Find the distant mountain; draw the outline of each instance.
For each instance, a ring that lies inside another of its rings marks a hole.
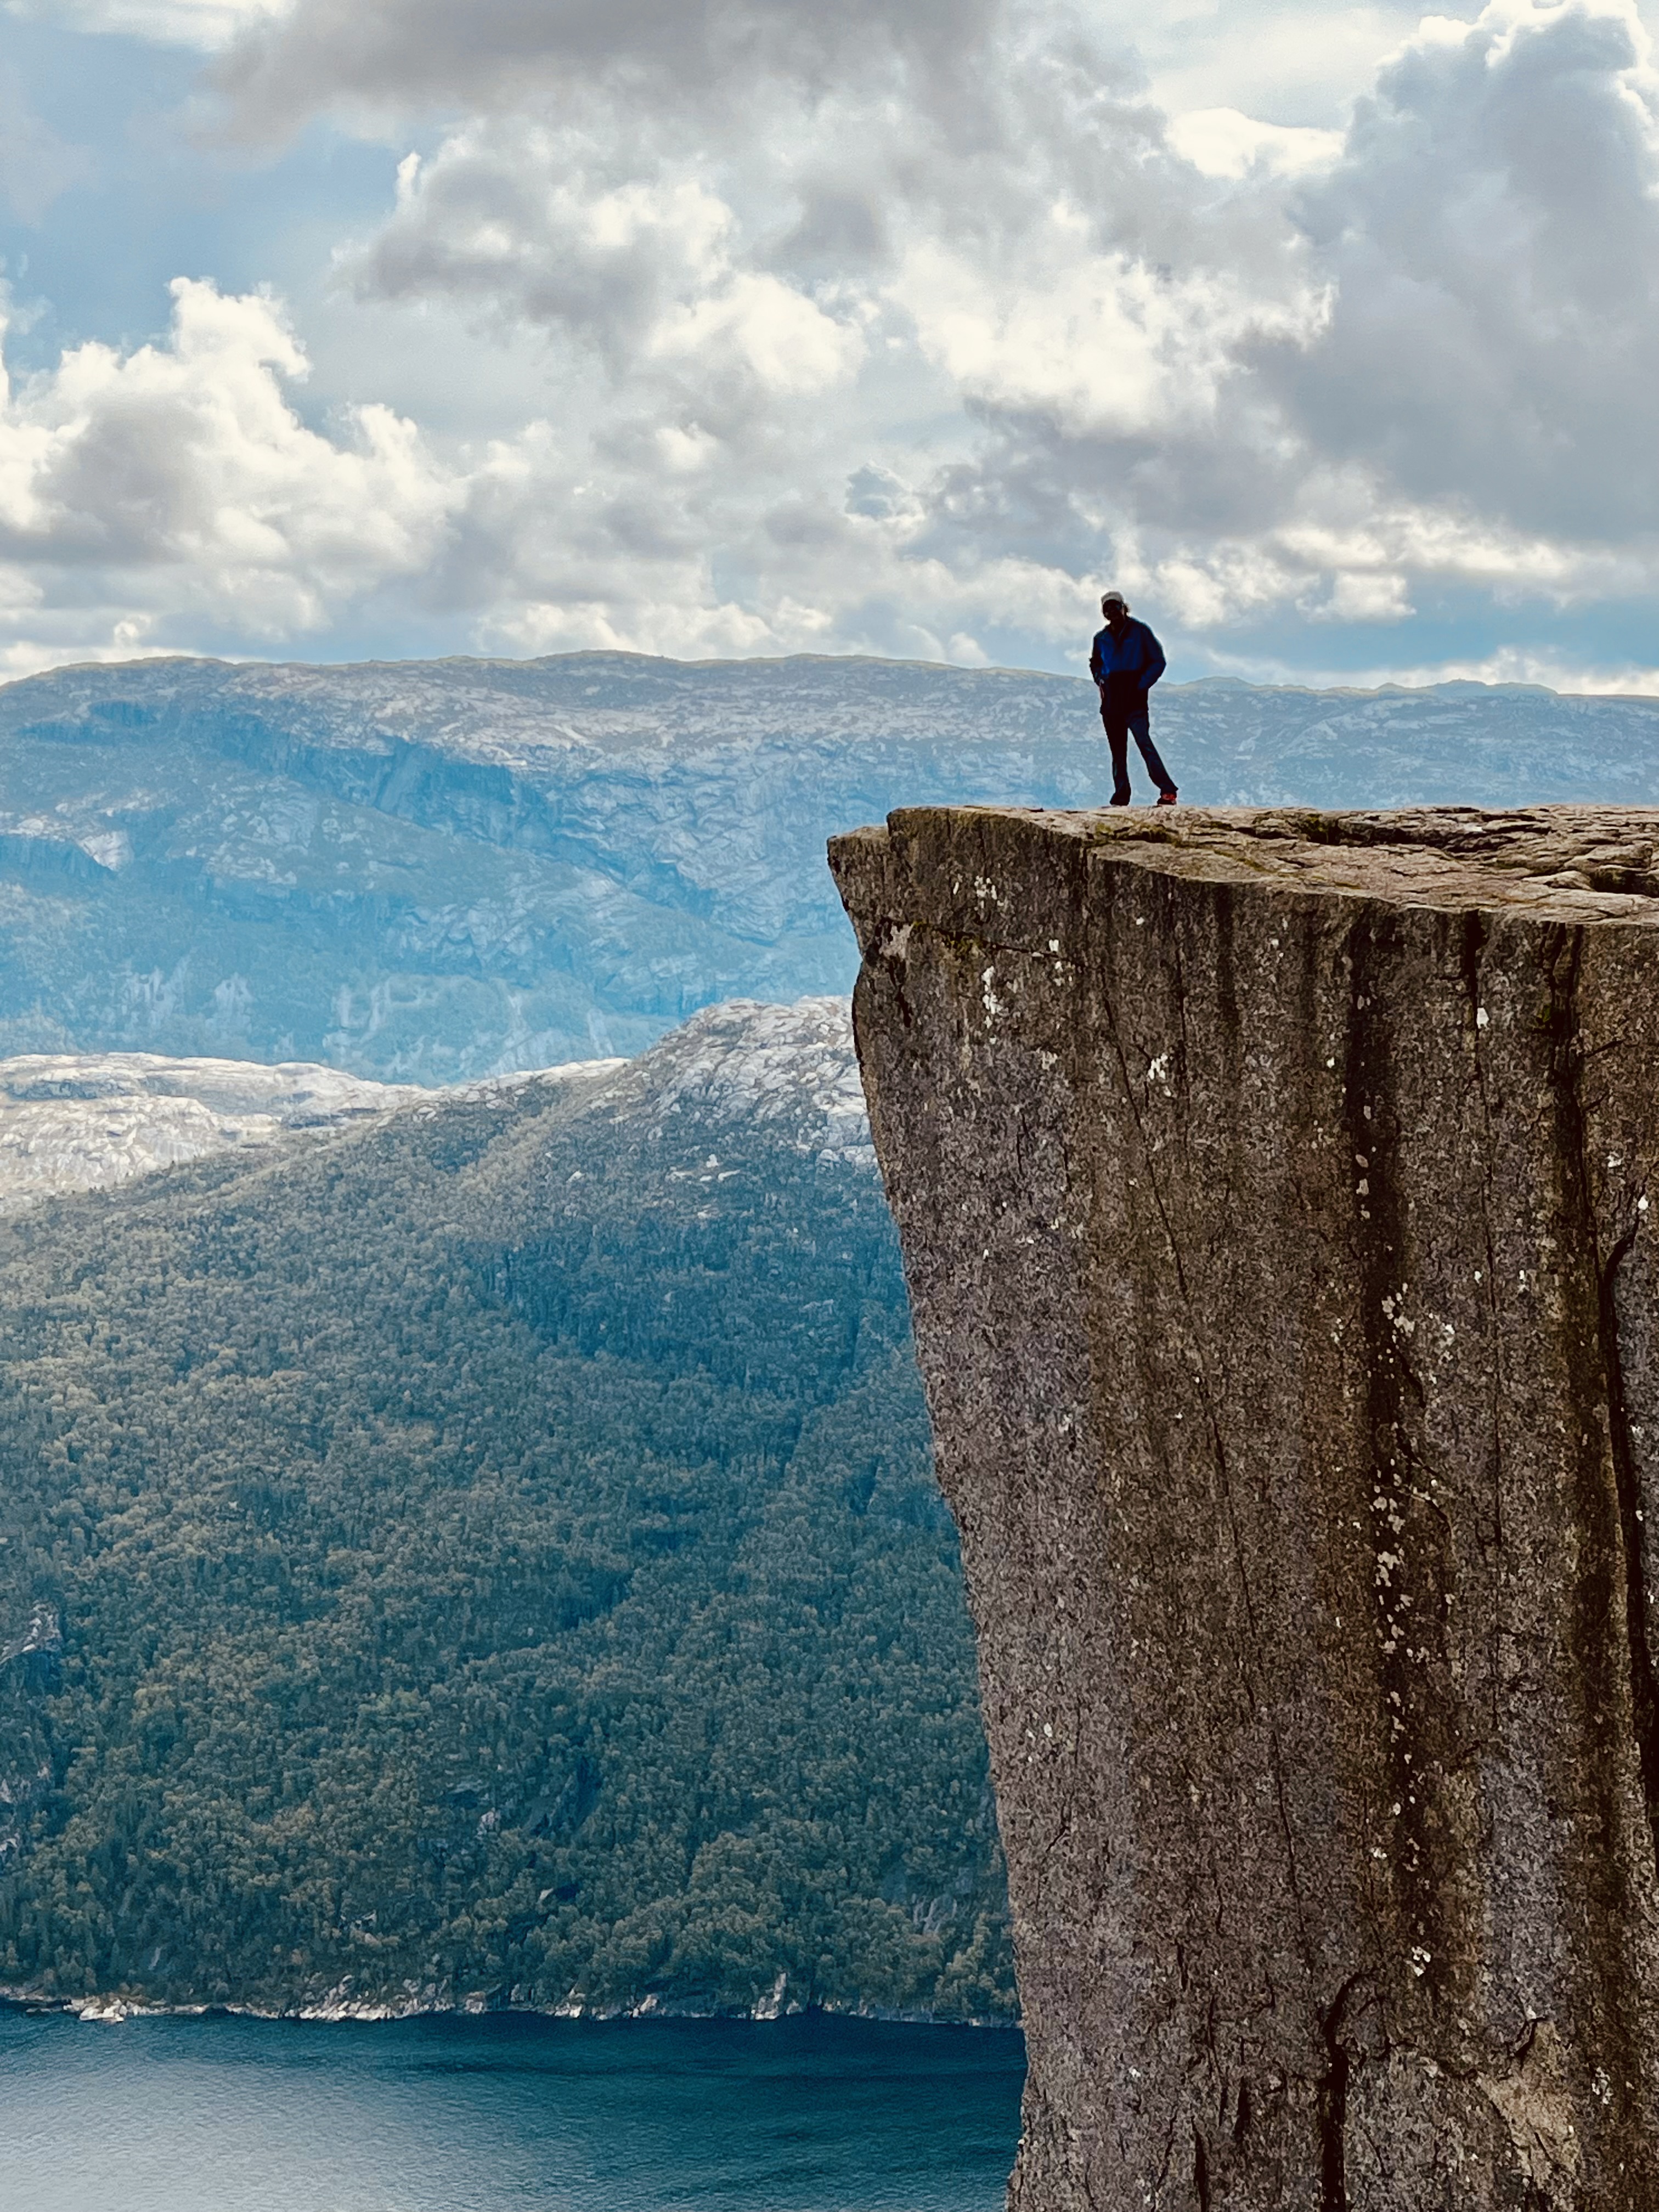
[[[459,2005],[763,2013],[804,2005],[1006,2018],[1014,2005],[1004,1884],[953,1528],[934,1483],[896,1245],[870,1149],[843,1003],[713,1009],[628,1066],[427,1099],[251,1153],[233,1149],[106,1192],[42,1200],[0,1223],[0,1992],[331,2013]]]
[[[384,1085],[306,1062],[277,1066],[216,1060],[179,1060],[135,1053],[76,1055],[40,1054],[0,1060],[0,1215],[61,1193],[110,1186],[219,1151],[267,1145],[290,1133],[323,1129],[368,1115],[386,1113],[424,1094],[407,1086]]]
[[[687,665],[622,654],[579,654],[528,663],[459,660],[328,669],[173,660],[60,671],[0,690],[0,1054],[134,1050],[270,1060],[313,1060],[379,1079],[432,1083],[640,1049],[699,1006],[741,994],[777,1000],[850,988],[854,956],[822,857],[828,833],[926,800],[1097,804],[1110,783],[1090,685],[1055,676],[830,658]],[[1364,804],[1659,799],[1659,701],[1567,698],[1523,687],[1325,693],[1212,682],[1159,689],[1158,732],[1188,799],[1211,803]]]

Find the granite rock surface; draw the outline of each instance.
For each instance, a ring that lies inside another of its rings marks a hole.
[[[961,1524],[1013,1908],[1030,2068],[1014,2212],[1641,2212],[1659,2204],[1659,1703],[1652,1623],[1659,1596],[1659,812],[1559,807],[1512,812],[1059,814],[991,809],[915,810],[834,842],[831,859],[863,950],[854,1018],[875,1144],[898,1219],[943,1483]]]

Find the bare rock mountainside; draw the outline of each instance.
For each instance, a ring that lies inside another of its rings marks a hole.
[[[1174,820],[988,810],[911,811],[836,842],[832,858],[864,951],[854,1016],[875,1141],[898,1223],[942,1481],[959,1519],[1009,1877],[1030,2072],[1013,2206],[1037,2212],[1638,2212],[1659,2203],[1659,1709],[1651,1620],[1659,1598],[1659,812],[1561,808],[1498,815],[1452,808],[1404,813],[1184,812]]]
[[[26,1054],[0,1062],[0,1216],[58,1193],[104,1188],[214,1152],[268,1145],[292,1132],[325,1130],[367,1115],[388,1112],[423,1095],[410,1086],[383,1085],[313,1064],[265,1065],[220,1060],[173,1060],[153,1054]]]
[[[850,988],[857,954],[821,861],[830,830],[915,801],[1099,804],[1109,775],[1091,684],[1064,677],[833,658],[690,665],[613,653],[523,662],[462,660],[327,668],[172,659],[58,671],[0,688],[0,1054],[128,1052],[328,1064],[377,1080],[431,1084],[638,1051],[701,1006],[741,995],[775,1000]],[[1569,698],[1522,686],[1322,693],[1213,681],[1159,687],[1158,727],[1187,798],[1209,803],[1388,804],[1456,796],[1490,805],[1596,796],[1659,800],[1659,707],[1653,701]]]

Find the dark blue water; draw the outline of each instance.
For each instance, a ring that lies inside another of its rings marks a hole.
[[[750,2212],[996,2212],[1016,2146],[1024,2053],[1018,2033],[810,2019],[771,2023],[561,2021],[507,2017],[327,2025],[222,2019],[131,2021],[115,2027],[0,2011],[0,2195],[28,2212],[654,2212],[668,2207]]]

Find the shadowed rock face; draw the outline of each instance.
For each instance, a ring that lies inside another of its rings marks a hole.
[[[1659,812],[1569,809],[1512,813],[1064,815],[963,809],[904,811],[831,848],[864,955],[854,1015],[875,1141],[898,1221],[944,1483],[961,1523],[1012,1899],[1031,2068],[1014,2207],[1097,2212],[1639,2212],[1659,2204]]]

